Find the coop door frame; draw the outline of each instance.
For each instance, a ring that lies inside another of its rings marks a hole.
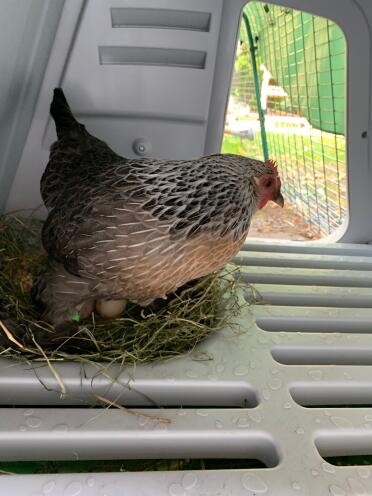
[[[268,3],[299,10],[330,19],[342,29],[346,40],[347,59],[346,72],[347,76],[346,115],[346,154],[348,181],[348,208],[345,222],[331,235],[324,238],[325,242],[340,241],[344,242],[367,243],[372,241],[372,217],[369,213],[372,209],[372,196],[370,190],[372,183],[372,172],[369,165],[369,122],[371,110],[371,37],[368,22],[363,12],[354,0],[327,1],[321,0],[273,0]],[[228,1],[228,14],[222,16],[221,31],[211,102],[205,150],[205,154],[217,152],[215,143],[222,144],[224,117],[226,112],[241,15],[242,10],[248,2],[240,0]],[[225,108],[218,104],[223,98],[225,102]],[[223,7],[227,10],[227,1]]]

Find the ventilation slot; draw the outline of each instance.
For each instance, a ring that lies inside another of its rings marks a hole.
[[[256,287],[253,289],[247,289],[245,293],[246,300],[250,303],[260,301],[271,305],[284,306],[298,306],[321,307],[356,308],[372,308],[372,294],[368,295],[358,294],[330,294],[319,291],[316,293],[301,293],[299,288],[298,292],[286,292],[284,287],[282,291],[278,291],[262,290]]]
[[[248,383],[236,381],[221,381],[177,380],[169,381],[165,380],[153,381],[138,380],[127,387],[104,381],[99,385],[97,379],[93,386],[89,380],[80,385],[80,380],[75,387],[75,382],[71,385],[66,378],[64,382],[69,389],[70,394],[61,397],[57,382],[54,386],[48,381],[48,391],[41,390],[39,384],[33,389],[29,387],[17,387],[9,388],[9,379],[5,376],[0,382],[0,405],[49,405],[80,406],[97,404],[97,395],[110,401],[130,407],[168,407],[179,408],[183,407],[224,408],[255,408],[258,404],[258,395],[254,388]],[[80,400],[75,399],[79,394]]]
[[[111,17],[112,27],[116,28],[131,27],[138,27],[185,30],[209,32],[210,28],[211,14],[204,12],[187,11],[167,9],[126,8],[111,8]]]
[[[339,256],[341,252],[343,256],[354,256],[361,257],[363,256],[372,257],[372,249],[371,245],[364,244],[344,244],[340,243],[334,244],[328,244],[324,243],[314,244],[311,242],[302,243],[304,242],[295,243],[297,242],[285,243],[278,242],[272,243],[263,243],[252,241],[243,246],[241,250],[244,252],[278,253],[291,254],[295,253],[299,254],[322,255],[334,255]]]
[[[100,460],[68,461],[39,462],[35,461],[27,462],[27,465],[16,462],[2,462],[0,467],[2,474],[8,472],[12,474],[23,474],[25,465],[31,474],[62,473],[87,473],[100,472],[104,469],[105,473],[122,472],[165,471],[216,470],[251,469],[260,469],[269,468],[261,461],[256,459],[236,458],[227,459],[209,458],[201,459],[168,459],[108,460],[104,462]]]
[[[347,408],[353,406],[372,406],[372,383],[351,382],[329,381],[326,383],[318,383],[308,382],[293,384],[290,388],[290,393],[294,401],[300,405],[305,407],[318,406],[329,406],[341,408]]]
[[[372,347],[353,347],[321,346],[289,346],[279,345],[274,347],[271,352],[274,359],[279,363],[287,365],[353,365],[357,366],[362,365],[372,365]]]
[[[372,333],[372,321],[369,319],[357,319],[334,317],[294,317],[290,318],[281,316],[266,316],[257,318],[256,323],[262,330],[270,332],[303,332],[326,333]]]
[[[318,269],[307,269],[268,267],[249,267],[242,272],[241,279],[245,282],[252,284],[256,283],[267,284],[295,285],[318,286],[352,287],[368,288],[372,288],[372,275],[370,271],[366,272],[360,271],[350,271]]]
[[[372,465],[372,456],[365,453],[362,453],[357,455],[344,455],[333,457],[323,457],[325,461],[332,465],[338,466],[358,466],[363,465],[363,466],[356,470],[359,476],[364,479],[370,477],[370,469],[364,465]],[[358,494],[364,494],[363,493]]]
[[[155,66],[180,67],[198,69],[204,69],[206,60],[206,52],[194,50],[141,47],[104,46],[103,46],[99,46],[99,59],[101,65],[144,65]]]
[[[268,256],[254,252],[240,252],[240,255],[234,257],[233,262],[238,265],[253,267],[266,267],[289,268],[312,269],[348,270],[372,271],[372,258],[364,259],[353,257],[344,258],[313,256],[299,254],[290,256],[287,254],[271,254]]]
[[[355,430],[352,432],[345,432],[345,430],[338,432],[330,432],[318,434],[314,441],[319,453],[323,458],[337,456],[353,456],[372,455],[372,432],[365,430]],[[358,493],[359,494],[368,494],[366,493]]]

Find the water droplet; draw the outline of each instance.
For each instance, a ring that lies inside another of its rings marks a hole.
[[[207,376],[208,380],[215,382],[218,381],[219,378],[217,378],[219,377],[213,374],[210,374]]]
[[[242,416],[241,418],[240,416],[237,422],[237,426],[243,428],[249,427],[249,420],[247,416]]]
[[[44,494],[48,494],[48,493],[52,492],[56,485],[55,481],[51,480],[50,480],[43,485],[42,490]]]
[[[331,485],[327,488],[329,489],[329,494],[332,496],[346,496],[346,492],[339,486],[335,485]]]
[[[340,428],[351,428],[352,426],[351,422],[347,419],[342,417],[336,416],[331,416],[330,421],[336,426]]]
[[[79,496],[82,492],[82,488],[83,490],[82,484],[78,482],[70,482],[66,487],[63,493],[64,496]]]
[[[67,432],[69,429],[68,425],[61,423],[63,424],[58,424],[53,427],[53,431],[58,432]]]
[[[231,420],[231,422],[235,424],[237,423],[239,419],[239,415],[234,415]]]
[[[260,423],[262,419],[261,415],[260,413],[255,411],[251,411],[249,414],[250,419],[255,422],[258,423]]]
[[[217,429],[221,429],[223,428],[223,424],[220,420],[216,420],[215,422],[215,426]]]
[[[269,400],[271,395],[271,393],[267,390],[266,389],[262,391],[263,398],[266,400]]]
[[[331,413],[330,411],[326,409],[325,411],[324,409],[324,414],[327,416],[331,416],[332,415],[332,411]]]
[[[319,380],[321,379],[323,375],[323,371],[321,370],[310,370],[308,373],[308,374],[311,378],[315,380]]]
[[[89,487],[93,487],[95,484],[95,478],[93,477],[88,477],[86,481],[86,483],[88,486]]]
[[[291,340],[293,338],[292,333],[287,334],[285,331],[279,331],[279,333],[278,333],[280,337],[287,340]]]
[[[275,390],[279,390],[282,386],[282,380],[278,378],[272,378],[268,383],[270,389]]]
[[[196,414],[199,416],[203,417],[207,417],[209,414],[208,410],[204,410],[200,409],[198,410],[196,410]]]
[[[189,474],[185,474],[182,480],[182,485],[184,489],[189,490],[193,489],[196,486],[197,482],[197,476],[191,473],[187,473]]]
[[[34,410],[32,409],[27,409],[24,411],[24,415],[25,417],[30,416],[34,414]]]
[[[363,479],[365,479],[369,478],[370,474],[370,469],[367,467],[358,467],[357,470],[358,475]]]
[[[298,482],[294,481],[292,484],[292,488],[297,491],[300,491],[302,489],[300,484]]]
[[[187,410],[186,410],[182,408],[181,408],[177,410],[177,415],[180,416],[186,416],[187,414]]]
[[[185,373],[187,377],[192,378],[198,378],[198,373],[193,369],[189,369],[185,371],[187,372]]]
[[[353,496],[369,496],[367,495],[372,493],[368,492],[368,494],[363,484],[359,481],[355,479],[349,478],[348,477],[347,481],[350,487],[353,492]]]
[[[352,378],[352,375],[346,372],[344,372],[344,374],[343,374],[345,379],[350,380],[352,380],[353,376]]]
[[[154,430],[160,431],[164,431],[168,430],[168,425],[164,423],[160,422],[159,423],[155,425]]]
[[[244,473],[241,480],[244,488],[257,494],[262,494],[267,492],[268,488],[267,484],[259,477],[256,475],[248,473]]]
[[[321,424],[321,419],[317,417],[316,419],[315,417],[315,423],[319,424],[320,422]]]
[[[326,462],[323,462],[321,466],[324,472],[332,474],[336,472],[335,467],[331,465]]]
[[[319,471],[314,469],[312,469],[311,472],[311,474],[315,477],[319,475]]]
[[[221,373],[225,370],[225,365],[221,363],[217,364],[215,368],[216,372]]]
[[[26,425],[31,428],[35,428],[39,427],[42,423],[41,419],[38,417],[32,416],[30,416],[26,418]]]
[[[248,369],[247,367],[243,365],[238,365],[240,366],[235,367],[233,371],[234,375],[239,376],[247,375],[248,373]]]
[[[286,402],[284,405],[284,409],[290,409],[292,406],[290,402]]]
[[[305,432],[305,430],[301,427],[300,427],[296,429],[296,433],[300,435],[304,434]]]
[[[279,370],[277,368],[273,368],[272,370],[271,368],[271,374],[275,375],[279,373]]]
[[[186,495],[186,491],[185,490],[180,484],[172,484],[169,488],[169,492],[170,496],[184,496]]]
[[[267,337],[263,336],[261,336],[258,338],[258,342],[261,344],[268,344],[268,342],[269,342]]]
[[[150,419],[146,417],[138,417],[138,424],[142,427],[143,427],[147,424],[148,424]]]
[[[367,422],[370,421],[372,421],[372,415],[368,414],[366,415],[364,416],[366,417],[364,417]]]
[[[256,367],[256,363],[255,361],[251,361],[250,363],[250,367],[253,371]]]
[[[27,427],[24,425],[20,425],[19,428],[20,431],[23,432],[27,431]]]

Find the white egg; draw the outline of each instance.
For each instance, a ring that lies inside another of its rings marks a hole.
[[[105,300],[101,299],[95,301],[95,311],[102,316],[106,318],[115,318],[119,316],[124,310],[126,306],[126,300]]]

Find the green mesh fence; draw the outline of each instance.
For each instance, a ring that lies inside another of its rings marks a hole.
[[[269,156],[278,162],[286,198],[303,218],[322,234],[331,233],[343,222],[347,206],[346,193],[345,128],[346,45],[344,35],[338,26],[329,20],[291,9],[259,2],[249,2],[244,10],[252,32],[256,62],[259,74],[260,101],[257,102],[248,36],[245,23],[241,24],[240,39],[233,78],[223,148],[223,152],[237,153],[263,159],[261,133],[258,118],[258,104],[262,106],[265,116],[265,131]]]

